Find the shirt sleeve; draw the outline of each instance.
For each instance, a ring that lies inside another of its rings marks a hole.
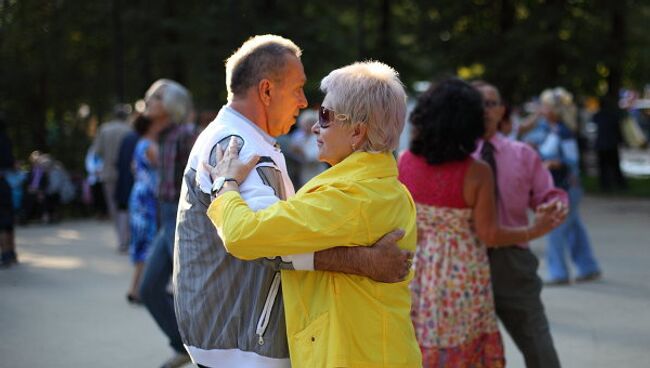
[[[353,239],[366,239],[368,234],[360,234],[360,225],[363,220],[361,212],[362,201],[356,200],[346,191],[339,188],[327,187],[311,192],[298,194],[286,201],[280,201],[265,209],[253,212],[237,192],[226,192],[213,201],[208,210],[208,216],[216,227],[227,251],[236,257],[243,259],[251,259],[276,255],[283,256],[313,252],[330,248],[332,244],[345,245],[369,245],[367,244],[353,244]]]
[[[302,254],[285,256],[265,257],[260,258],[262,263],[276,271],[285,270],[310,271],[314,271],[314,252]]]
[[[542,204],[554,201],[556,199],[561,201],[566,205],[568,205],[568,198],[567,193],[563,190],[554,186],[552,177],[548,169],[543,166],[541,159],[537,153],[531,150],[528,153],[530,164],[532,171],[532,186],[529,206],[533,210]]]
[[[562,161],[572,169],[576,172],[578,171],[579,152],[576,139],[570,138],[568,139],[563,139],[560,143],[560,147],[562,154]]]

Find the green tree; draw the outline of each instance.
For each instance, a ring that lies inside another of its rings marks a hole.
[[[309,79],[306,90],[310,102],[315,105],[322,97],[318,89],[320,79],[333,69],[358,60],[377,59],[396,67],[408,88],[416,81],[430,80],[446,74],[491,80],[501,88],[505,97],[515,103],[522,102],[545,88],[562,85],[578,95],[616,95],[620,87],[641,88],[650,81],[650,39],[647,22],[650,17],[650,3],[646,0],[462,0],[433,2],[426,0],[338,0],[299,2],[284,0],[198,0],[190,2],[139,0],[84,1],[80,0],[0,0],[0,107],[8,119],[17,157],[25,157],[33,149],[51,151],[69,166],[80,168],[84,152],[91,140],[86,133],[93,116],[103,122],[115,103],[137,101],[153,81],[162,77],[176,79],[192,91],[197,109],[217,109],[226,101],[224,61],[245,39],[255,34],[276,33],[291,38],[304,49],[303,61]],[[82,105],[89,106],[90,116],[77,113]]]

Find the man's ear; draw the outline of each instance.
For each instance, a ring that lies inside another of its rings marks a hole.
[[[270,105],[271,95],[271,90],[273,87],[272,82],[267,79],[262,79],[258,84],[258,94],[260,99],[265,106],[269,106]]]
[[[500,118],[499,117],[499,122],[502,121],[505,115],[505,105],[502,104],[504,103],[502,103],[497,106],[497,107]]]

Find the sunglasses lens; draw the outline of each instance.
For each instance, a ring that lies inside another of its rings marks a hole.
[[[319,110],[319,121],[318,121],[321,128],[326,128],[329,124],[328,125],[329,119],[329,110],[324,107],[321,106]]]

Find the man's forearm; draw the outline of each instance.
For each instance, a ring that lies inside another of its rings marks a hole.
[[[336,247],[316,252],[314,256],[314,269],[320,271],[325,271],[336,272],[359,275],[366,276],[369,263],[369,256],[366,247]]]
[[[399,282],[406,278],[411,268],[412,253],[399,248],[397,242],[404,237],[404,231],[398,229],[386,234],[374,244],[370,246],[336,247],[314,253],[314,269],[318,271],[327,271],[351,274],[367,277],[378,282]]]

